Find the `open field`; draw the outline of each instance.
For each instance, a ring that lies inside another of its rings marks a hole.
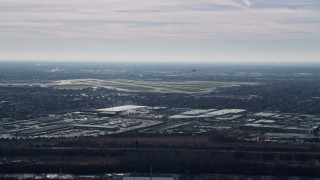
[[[65,80],[57,81],[53,83],[47,85],[60,89],[79,89],[89,87],[99,87],[103,88],[114,89],[123,91],[146,92],[152,92],[175,93],[201,93],[210,92],[218,88],[225,87],[230,87],[244,85],[256,85],[256,83],[248,82],[222,82],[200,81],[167,82],[163,81],[143,81],[123,80],[119,80],[111,81],[95,79],[74,79],[72,80]]]

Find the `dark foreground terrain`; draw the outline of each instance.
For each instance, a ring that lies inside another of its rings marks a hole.
[[[319,164],[320,156],[320,145],[316,144],[281,144],[259,143],[247,143],[235,142],[223,143],[215,142],[213,138],[207,136],[197,137],[196,141],[193,137],[180,136],[172,137],[167,136],[163,137],[112,137],[89,138],[67,139],[52,139],[48,140],[38,139],[32,140],[6,141],[2,140],[0,150],[0,155],[2,158],[0,164],[0,173],[57,173],[61,172],[75,174],[97,174],[123,172],[149,173],[151,168],[154,173],[183,173],[190,172],[191,174],[210,173],[240,174],[255,175],[298,176],[320,176],[320,168]]]

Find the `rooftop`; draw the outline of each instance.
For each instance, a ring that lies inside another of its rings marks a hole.
[[[207,113],[206,114],[206,115],[210,115],[219,116],[229,114],[235,114],[244,112],[247,110],[241,109],[224,109],[220,110]]]
[[[179,114],[183,115],[198,115],[214,111],[217,109],[195,109],[193,110],[187,111]]]
[[[262,117],[271,117],[275,115],[277,115],[277,113],[269,112],[262,112],[254,114],[255,116]]]
[[[144,108],[148,107],[147,106],[143,106],[129,105],[125,105],[123,106],[112,107],[110,108],[97,109],[97,111],[104,112],[119,112],[133,110]]]

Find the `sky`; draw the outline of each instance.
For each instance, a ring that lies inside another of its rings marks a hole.
[[[295,63],[320,62],[320,0],[314,0],[0,0],[0,61],[47,61],[62,62],[66,61],[81,62],[168,62],[181,63],[185,62],[200,63]]]

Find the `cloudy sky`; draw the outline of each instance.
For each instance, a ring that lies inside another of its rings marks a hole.
[[[320,62],[320,0],[315,0],[0,0],[0,61],[18,60],[51,61],[92,61],[115,62],[229,62],[255,62],[259,63],[290,62]]]

